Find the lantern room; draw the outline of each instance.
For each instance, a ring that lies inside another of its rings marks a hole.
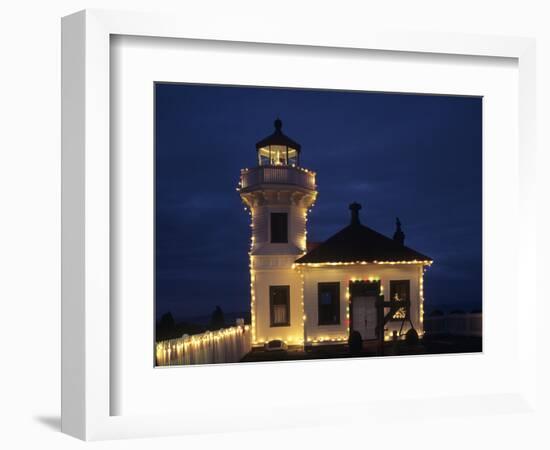
[[[299,166],[299,157],[301,146],[282,132],[282,120],[276,119],[274,123],[275,131],[269,136],[259,141],[256,145],[259,166],[279,166],[283,165],[292,166]]]

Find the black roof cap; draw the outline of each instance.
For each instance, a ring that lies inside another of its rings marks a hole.
[[[340,262],[344,263],[365,262],[389,262],[412,261],[431,261],[431,258],[406,246],[395,240],[385,236],[372,229],[360,224],[359,219],[359,210],[362,206],[354,202],[350,205],[351,215],[351,223],[346,227],[296,261],[297,264],[308,263],[319,263]]]
[[[299,152],[301,149],[301,145],[282,133],[282,122],[278,117],[274,122],[275,129],[274,133],[256,143],[256,148],[259,149],[266,146],[275,145],[283,145],[295,149]]]

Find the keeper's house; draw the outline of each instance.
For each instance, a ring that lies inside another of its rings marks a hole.
[[[412,328],[422,337],[423,331],[423,273],[432,262],[430,258],[404,245],[405,236],[397,219],[394,237],[389,238],[361,224],[359,214],[362,205],[351,203],[349,225],[321,244],[307,244],[307,216],[317,197],[315,173],[300,166],[301,146],[282,133],[282,122],[277,118],[274,133],[256,144],[258,163],[256,167],[242,170],[238,191],[250,214],[252,235],[250,252],[251,296],[251,324],[253,345],[260,346],[280,341],[290,346],[297,346],[347,342],[351,332],[358,331],[363,341],[378,341],[402,338]]]

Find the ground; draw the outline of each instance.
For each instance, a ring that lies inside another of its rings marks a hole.
[[[409,345],[405,341],[391,342],[384,342],[383,356],[388,356],[455,353],[470,353],[482,351],[482,339],[477,337],[440,336],[440,337],[425,338],[419,343],[415,345]],[[355,356],[366,357],[375,356],[379,356],[376,348],[370,347],[364,347],[363,351],[357,355],[351,355],[347,344],[343,345],[328,345],[312,347],[311,349],[305,350],[299,348],[286,350],[268,351],[261,349],[254,349],[243,358],[241,362],[281,361],[294,360],[302,360],[344,358]]]

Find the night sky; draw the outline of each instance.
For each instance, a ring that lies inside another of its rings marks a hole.
[[[363,224],[391,237],[395,228],[395,216],[400,217],[406,237],[406,245],[433,258],[434,263],[425,276],[426,310],[481,309],[482,261],[482,99],[477,97],[388,94],[358,92],[169,84],[156,84],[156,317],[170,311],[177,320],[187,320],[209,315],[218,304],[226,313],[248,311],[250,300],[248,262],[250,239],[249,218],[236,191],[240,169],[257,165],[255,143],[273,132],[273,121],[278,115],[283,122],[283,132],[302,145],[301,165],[317,172],[318,198],[308,221],[308,241],[324,241],[349,223],[348,205],[355,200],[362,204],[361,219]]]

